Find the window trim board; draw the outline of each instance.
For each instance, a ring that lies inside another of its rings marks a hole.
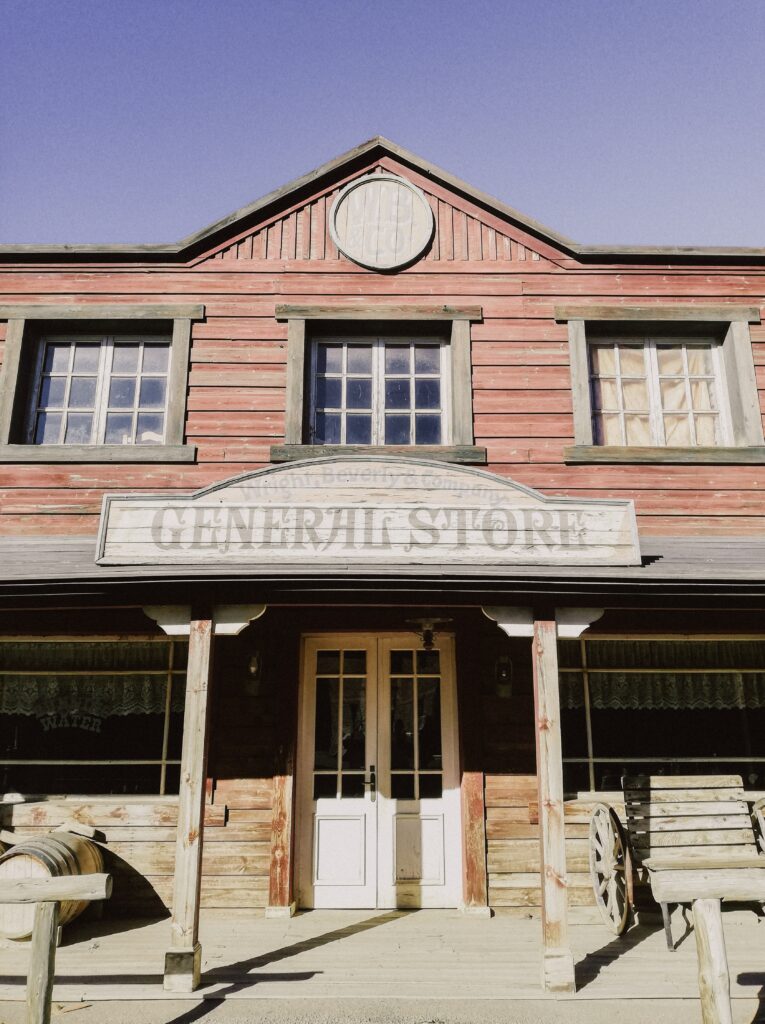
[[[730,416],[733,444],[719,450],[759,447],[765,445],[749,327],[747,319],[719,319],[728,324],[721,346],[721,351]],[[592,421],[592,406],[589,382],[589,358],[585,319],[569,319],[568,324],[568,335],[573,405],[574,435],[574,449],[595,449]],[[709,319],[697,310],[696,315],[700,323],[708,323]],[[629,450],[610,446],[612,452]],[[662,448],[650,448],[643,451],[662,451]],[[657,316],[656,320],[664,320],[665,316]],[[613,456],[607,461],[615,461]]]
[[[387,307],[366,307],[363,319],[379,321],[413,319],[450,321],[450,329],[448,342],[451,377],[451,405],[448,418],[451,430],[451,447],[474,446],[472,382],[470,344],[470,321],[482,317],[473,315],[481,310],[470,308],[471,316],[458,317],[448,315],[449,307],[438,307],[442,312],[431,311],[432,315],[416,317],[398,314],[401,307],[395,307],[395,314]],[[285,445],[304,446],[304,436],[306,385],[306,370],[308,362],[306,319],[327,320],[342,318],[338,312],[326,307],[303,307],[281,306],[277,308],[277,317],[286,318],[288,323],[285,432]],[[321,309],[324,316],[292,316],[287,311],[298,310],[305,315],[308,308]],[[344,319],[362,319],[361,314]]]
[[[140,305],[116,304],[83,306],[0,306],[0,319],[8,320],[3,361],[0,370],[0,462],[130,461],[138,462],[193,461],[196,454],[196,446],[188,446],[189,457],[179,457],[179,451],[184,448],[184,430],[186,411],[186,396],[190,364],[191,321],[204,318],[205,306],[198,304],[168,305]],[[98,320],[142,321],[155,319],[172,321],[170,366],[168,376],[168,402],[166,416],[166,445],[109,446],[105,445],[74,446],[50,446],[12,443],[11,433],[20,395],[20,371],[24,346],[35,340],[31,328],[37,321]],[[141,449],[141,458],[132,453],[121,460],[112,454],[117,450],[123,452],[127,449]],[[39,452],[47,448],[59,450],[49,458]],[[102,454],[82,456],[85,449],[95,453],[99,448]],[[70,452],[68,457],[62,449]]]

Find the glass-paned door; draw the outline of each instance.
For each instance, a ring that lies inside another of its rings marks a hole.
[[[425,651],[415,635],[359,637],[346,636],[305,638],[298,785],[298,892],[302,907],[361,907],[456,906],[459,900],[460,860],[460,817],[455,704],[451,638],[440,638],[433,650]]]

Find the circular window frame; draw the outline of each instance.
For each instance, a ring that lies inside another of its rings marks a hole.
[[[403,269],[411,265],[421,258],[433,240],[435,228],[435,220],[433,212],[423,191],[405,178],[388,172],[380,174],[371,174],[355,179],[344,186],[338,194],[331,207],[328,226],[331,239],[339,251],[348,259],[363,268],[378,271],[387,271]],[[358,258],[345,249],[336,229],[336,220],[338,212],[346,198],[356,189],[371,182],[390,181],[408,188],[426,211],[429,218],[429,226],[424,243],[416,252],[403,261],[386,263],[370,263]]]

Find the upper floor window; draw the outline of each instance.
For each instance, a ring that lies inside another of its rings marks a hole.
[[[160,335],[56,335],[40,338],[26,429],[27,443],[42,445],[161,445],[165,442],[170,339]]]
[[[450,443],[450,427],[448,414],[450,374],[447,343],[438,337],[426,336],[407,338],[399,336],[377,337],[320,337],[313,341],[310,380],[309,440],[311,444],[374,445],[441,445]]]
[[[615,341],[596,341],[588,346],[593,438],[594,444],[621,446],[712,447],[731,444],[730,411],[720,344],[715,341],[686,340],[670,337],[636,338],[631,336]]]

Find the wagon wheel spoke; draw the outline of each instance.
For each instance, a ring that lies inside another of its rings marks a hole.
[[[590,873],[595,901],[606,925],[616,934],[621,934],[626,927],[630,907],[628,893],[628,853],[619,821],[614,812],[605,805],[598,805],[594,808],[590,823]]]

